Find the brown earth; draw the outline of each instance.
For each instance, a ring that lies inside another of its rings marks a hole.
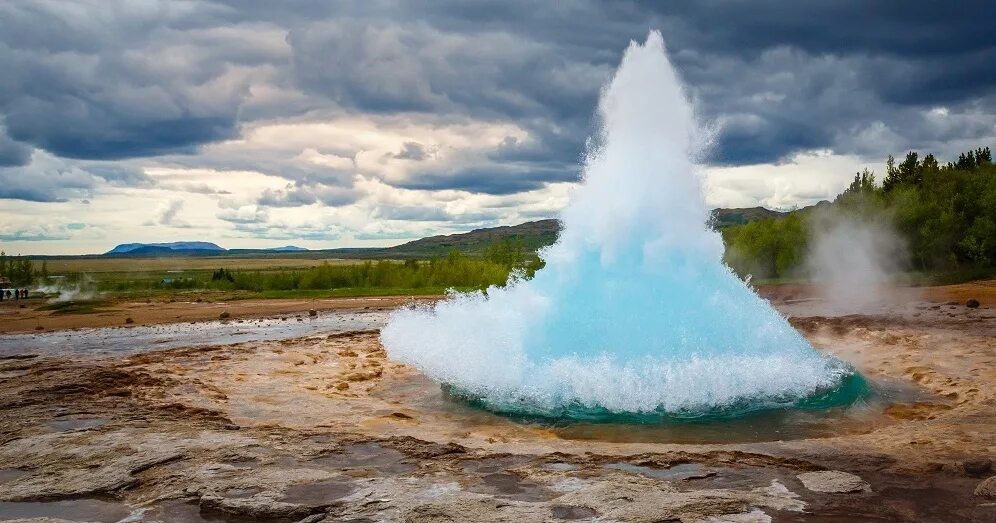
[[[123,357],[17,355],[0,360],[0,518],[42,516],[77,521],[116,521],[131,515],[134,521],[592,521],[996,521],[996,500],[974,493],[987,477],[996,474],[996,320],[990,281],[925,291],[935,301],[907,302],[872,315],[799,315],[819,308],[792,290],[773,299],[815,346],[851,362],[875,383],[907,391],[858,415],[831,416],[795,433],[791,419],[748,425],[692,426],[677,444],[673,434],[606,425],[579,432],[569,427],[518,422],[471,408],[450,398],[414,369],[388,360],[375,332],[339,333],[272,342],[154,351]],[[980,309],[941,304],[969,294],[983,303]],[[299,312],[315,306],[302,299]]]
[[[217,320],[224,313],[228,313],[230,319],[245,319],[301,313],[313,309],[320,311],[337,311],[351,309],[392,308],[413,300],[436,300],[440,297],[387,296],[380,297],[310,299],[254,299],[226,301],[173,301],[160,299],[147,301],[111,303],[97,306],[97,312],[81,314],[69,314],[37,309],[48,303],[40,298],[18,301],[0,301],[0,333],[73,329],[131,325],[150,325]]]

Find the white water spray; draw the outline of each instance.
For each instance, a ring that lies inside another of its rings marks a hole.
[[[548,263],[531,281],[518,281],[480,293],[456,294],[432,307],[396,310],[380,336],[391,357],[419,368],[431,377],[496,409],[559,415],[572,408],[603,409],[613,412],[689,413],[749,405],[785,404],[836,387],[851,370],[836,360],[820,355],[775,311],[747,287],[721,262],[722,244],[719,235],[707,227],[708,212],[690,154],[698,132],[690,104],[667,57],[660,33],[651,32],[645,45],[631,43],[614,78],[603,93],[599,108],[603,125],[597,150],[590,151],[584,166],[584,178],[562,215],[563,228],[559,241],[541,254]]]

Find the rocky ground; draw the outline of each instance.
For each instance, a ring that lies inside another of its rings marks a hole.
[[[66,521],[570,521],[996,521],[996,470],[996,309],[930,302],[907,302],[874,315],[818,316],[807,302],[784,296],[775,300],[815,345],[852,362],[884,389],[885,400],[854,412],[832,414],[804,423],[788,416],[726,426],[692,426],[673,433],[620,427],[561,427],[519,423],[470,408],[444,396],[438,387],[410,368],[388,361],[374,331],[325,334],[285,340],[139,352],[123,356],[72,353],[8,354],[0,360],[0,520]]]

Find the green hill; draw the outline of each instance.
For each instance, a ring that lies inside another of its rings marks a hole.
[[[409,257],[421,257],[444,256],[455,248],[465,255],[474,256],[481,255],[498,240],[514,240],[520,242],[526,251],[533,252],[555,242],[560,229],[559,220],[548,219],[523,223],[518,225],[479,229],[464,233],[427,237],[390,248],[383,249],[382,253],[388,256]]]

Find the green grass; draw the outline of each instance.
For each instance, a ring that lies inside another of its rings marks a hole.
[[[103,264],[100,272],[59,274],[48,282],[64,289],[82,290],[99,296],[104,300],[130,300],[173,299],[179,301],[194,301],[201,299],[215,301],[260,298],[308,298],[404,295],[441,295],[451,288],[463,291],[482,290],[494,285],[504,285],[514,267],[524,263],[528,271],[535,271],[539,265],[536,260],[523,262],[520,256],[499,261],[465,257],[455,251],[446,257],[423,260],[394,261],[390,260],[321,263],[317,265],[291,268],[284,265],[269,266],[249,260],[239,260],[244,268],[222,266],[211,269],[202,268],[203,259],[197,259],[198,264],[188,265],[180,259],[171,259],[171,265],[143,264],[136,260],[124,265]],[[185,269],[166,268],[184,265]]]

